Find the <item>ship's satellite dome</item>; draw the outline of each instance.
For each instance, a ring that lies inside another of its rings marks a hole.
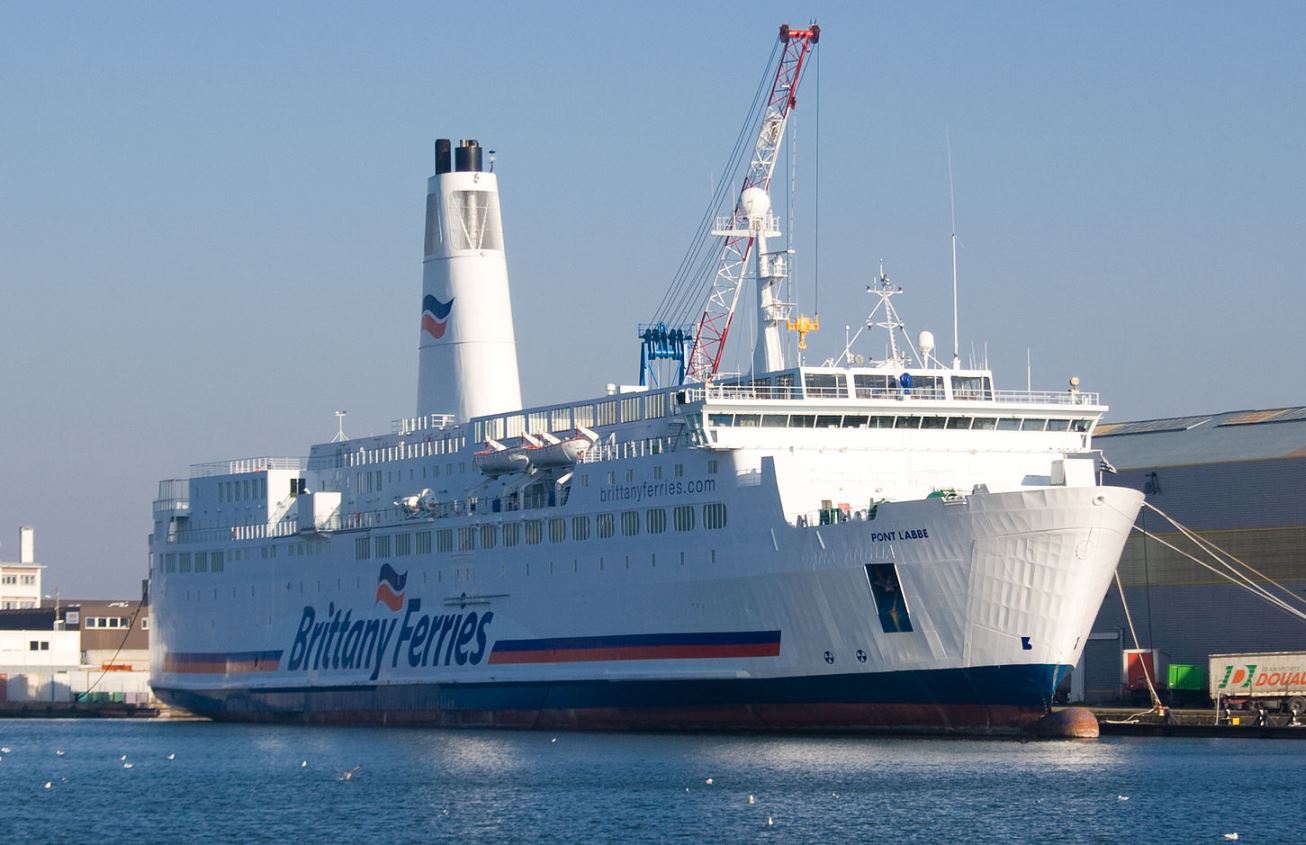
[[[769,195],[764,189],[754,186],[746,189],[741,193],[740,206],[746,217],[750,219],[763,218],[771,211],[771,201]]]

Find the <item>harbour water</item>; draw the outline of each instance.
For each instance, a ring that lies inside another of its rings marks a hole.
[[[1302,842],[1306,834],[1306,748],[1297,742],[1226,739],[1126,739],[1039,742],[849,737],[616,734],[250,726],[196,722],[9,720],[0,723],[0,829],[6,842],[81,842],[105,839],[136,842],[245,841],[320,842],[752,842],[1222,842],[1234,832],[1240,842]]]

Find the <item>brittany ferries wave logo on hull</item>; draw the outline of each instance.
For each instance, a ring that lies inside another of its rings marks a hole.
[[[392,611],[399,611],[403,606],[404,592],[408,572],[399,573],[388,563],[381,567],[379,575],[375,599],[377,603],[383,603]]]
[[[290,649],[286,671],[364,670],[374,682],[386,664],[392,669],[449,666],[479,665],[487,653],[490,635],[487,630],[495,615],[491,610],[422,614],[422,599],[404,597],[408,572],[399,573],[389,564],[383,564],[379,572],[375,603],[385,605],[392,613],[376,617],[361,615],[355,619],[353,609],[330,603],[322,615],[314,605],[305,605]],[[275,669],[280,652],[275,652],[272,664]]]
[[[438,340],[442,338],[447,330],[449,317],[454,301],[453,297],[446,303],[439,301],[434,295],[426,295],[423,300],[423,311],[421,323],[422,329],[434,339]]]

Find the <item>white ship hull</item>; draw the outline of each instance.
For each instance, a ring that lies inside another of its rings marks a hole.
[[[1142,497],[1134,491],[1102,487],[1057,487],[883,505],[874,520],[799,527],[778,519],[777,493],[766,478],[731,501],[729,527],[659,542],[618,538],[550,548],[546,545],[474,552],[452,563],[436,555],[354,560],[354,532],[341,533],[316,558],[256,561],[261,572],[229,590],[210,588],[213,577],[167,578],[155,600],[155,691],[169,702],[213,718],[348,723],[364,722],[527,727],[807,729],[1015,732],[1044,715],[1058,682],[1077,661]],[[884,629],[866,564],[895,563],[911,631]],[[377,576],[385,565],[401,578],[402,590]]]

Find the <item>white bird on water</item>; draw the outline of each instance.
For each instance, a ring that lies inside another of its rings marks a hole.
[[[773,826],[774,822],[772,816],[768,815],[768,817],[767,822],[768,826]]]
[[[175,760],[175,753],[169,753],[166,758],[166,759],[170,761]]]
[[[363,767],[363,764],[359,764],[352,769],[341,772],[339,779],[343,781],[350,781],[360,772]]]
[[[1117,796],[1119,801],[1127,801],[1129,800],[1129,796],[1123,795],[1119,795]]]
[[[301,760],[300,768],[307,768],[308,765],[307,760],[303,760],[302,762]]]
[[[65,755],[65,753],[62,749],[58,749],[55,753],[56,756],[61,757]]]
[[[755,797],[753,794],[749,794],[747,798],[747,804],[751,805],[755,804]]]
[[[131,769],[133,768],[133,764],[129,762],[124,762],[123,767],[125,769]]]
[[[49,790],[53,789],[53,784],[51,781],[47,781],[43,786],[44,790]]]
[[[714,784],[714,780],[712,777],[708,777],[705,781],[705,784],[710,785]]]
[[[125,762],[127,759],[127,754],[126,756],[125,754],[120,757],[120,761]]]
[[[1236,832],[1232,832],[1223,834],[1223,838],[1227,840],[1238,840],[1240,835]]]
[[[2,746],[4,747],[0,747],[0,754],[7,754],[11,753],[11,748],[7,746]]]

